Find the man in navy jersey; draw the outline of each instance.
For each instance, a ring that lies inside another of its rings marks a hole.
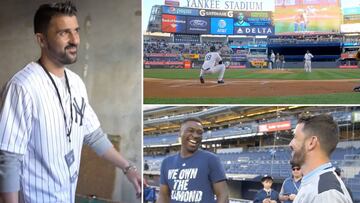
[[[195,118],[188,118],[182,122],[180,129],[181,144],[181,148],[180,152],[164,159],[161,165],[160,178],[160,189],[158,203],[182,203],[186,202],[209,203],[229,203],[225,171],[218,158],[215,154],[199,149],[202,141],[203,127],[200,120]],[[214,195],[217,197],[215,201]]]

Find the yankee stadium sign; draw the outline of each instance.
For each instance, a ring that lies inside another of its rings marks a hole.
[[[186,7],[202,9],[217,9],[224,10],[245,11],[274,11],[275,9],[275,1],[273,0],[180,0],[180,7]]]

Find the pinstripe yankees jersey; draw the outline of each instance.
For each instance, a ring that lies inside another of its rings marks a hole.
[[[91,133],[101,126],[96,115],[89,104],[85,86],[79,76],[65,68],[71,92],[71,99],[61,79],[53,75],[52,76],[59,91],[68,124],[65,124],[64,113],[61,106],[54,86],[44,70],[38,63],[31,62],[14,76],[8,83],[3,93],[3,100],[0,116],[0,150],[23,155],[23,159],[21,164],[20,193],[20,199],[24,202],[34,203],[51,202],[74,203],[74,199],[80,163],[80,159],[84,136]],[[70,133],[71,143],[66,136],[66,126],[72,125],[71,135]],[[72,122],[70,119],[70,101],[72,106]]]
[[[213,67],[219,63],[222,59],[218,52],[210,52],[205,55],[205,57],[204,62],[202,66],[202,69],[207,70],[205,69],[209,69]]]

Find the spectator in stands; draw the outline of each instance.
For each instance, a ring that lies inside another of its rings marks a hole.
[[[349,203],[353,202],[342,180],[335,174],[334,169],[330,161],[330,156],[336,147],[339,139],[339,130],[337,124],[330,115],[321,114],[323,115],[309,116],[301,116],[295,129],[295,135],[289,145],[292,151],[292,163],[299,165],[304,176],[303,176],[300,189],[293,203],[298,203],[302,202],[307,203],[326,202]]]
[[[271,187],[273,183],[273,179],[271,176],[265,175],[266,176],[262,177],[261,182],[263,185],[263,189],[259,190],[256,195],[254,201],[254,203],[280,203],[279,198],[279,193],[271,188]]]
[[[337,167],[335,168],[335,172],[341,179],[342,177],[342,175],[341,175],[343,171],[342,170],[341,168]],[[348,190],[350,196],[353,202],[354,202],[353,194],[352,193],[351,189],[347,186],[345,185],[347,190]]]
[[[304,59],[305,63],[304,66],[305,72],[310,72],[312,71],[311,62],[312,58],[314,57],[310,52],[308,49],[305,55],[304,54]]]
[[[240,12],[237,14],[236,21],[234,24],[234,26],[250,26],[250,24],[244,20],[245,16],[244,17],[244,13]]]
[[[147,162],[147,160],[145,160],[144,167],[145,172],[147,170],[149,170],[149,166]]]
[[[225,71],[225,70],[229,64],[228,62],[225,64],[223,64],[222,58],[216,50],[215,46],[211,46],[210,48],[210,52],[205,55],[205,57],[204,62],[200,71],[200,81],[201,83],[205,83],[204,76],[206,74],[210,74],[219,73],[218,77],[218,81],[216,81],[220,84],[223,84],[224,82],[223,78]]]
[[[229,203],[225,171],[219,159],[215,154],[199,149],[202,141],[203,127],[200,120],[196,118],[188,118],[181,123],[180,128],[181,147],[180,152],[164,159],[161,165],[160,176],[160,187],[158,203],[181,202],[222,203]],[[214,195],[216,195],[216,199],[215,201]]]
[[[292,175],[292,176],[284,180],[281,190],[279,194],[279,199],[285,203],[292,203],[296,196],[300,188],[302,176],[302,174],[300,166],[295,164],[292,162],[291,161]]]

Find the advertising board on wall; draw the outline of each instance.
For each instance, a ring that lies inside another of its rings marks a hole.
[[[162,6],[162,13],[165,14],[181,15],[194,16],[198,16],[199,14],[199,10],[197,9],[188,8],[176,7],[166,6]]]
[[[233,19],[231,18],[211,18],[211,34],[228,35],[232,35],[233,33]]]
[[[187,25],[186,32],[190,34],[206,34],[210,33],[210,19],[205,17],[188,17],[187,20]]]
[[[186,31],[186,17],[184,16],[180,16],[165,14],[163,14],[162,17],[162,32],[177,33],[185,33]]]
[[[261,12],[256,12],[252,11],[254,12],[235,12],[234,15],[234,26],[271,26],[272,24],[272,12],[267,12],[259,11]]]
[[[234,35],[273,35],[275,34],[274,27],[272,26],[245,26],[243,27],[234,27]]]
[[[177,7],[162,6],[162,24],[161,31],[169,33],[192,34],[237,35],[274,35],[275,29],[273,24],[272,13],[274,12],[266,11],[234,11],[224,10],[202,9],[197,9]]]
[[[227,17],[232,18],[233,16],[233,11],[217,10],[216,10],[203,9],[199,10],[199,15],[202,16],[219,17]]]
[[[282,121],[280,122],[275,122],[263,124],[259,125],[259,132],[271,132],[283,130],[287,130],[291,129],[291,122],[289,121]]]

